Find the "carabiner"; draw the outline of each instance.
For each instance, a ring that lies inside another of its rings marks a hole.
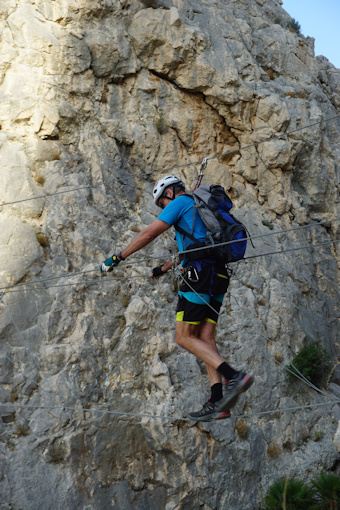
[[[199,277],[196,268],[189,267],[187,274],[188,280],[194,283],[197,283],[199,281]]]

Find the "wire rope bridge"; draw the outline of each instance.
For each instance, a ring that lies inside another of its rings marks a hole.
[[[83,285],[102,285],[115,281],[149,277],[149,273],[139,275],[105,278],[97,277],[96,279],[64,283],[58,285],[50,284],[59,279],[72,278],[91,273],[98,272],[97,270],[87,270],[74,273],[67,273],[13,285],[4,286],[0,288],[0,301],[7,313],[23,343],[33,360],[39,372],[43,372],[39,364],[4,300],[5,294],[31,291],[45,291],[51,288],[68,287]],[[70,411],[72,412],[79,411],[98,414],[107,414],[119,417],[124,416],[134,418],[149,418],[154,419],[186,422],[191,420],[181,417],[127,412],[116,410],[85,407],[76,407],[72,405],[79,397],[89,396],[94,386],[93,384],[88,391],[74,397],[71,402],[63,404],[46,378],[49,393],[55,393],[56,404],[50,405],[36,405],[13,403],[0,403],[0,407],[14,410],[20,408]],[[293,372],[281,362],[274,360],[315,391],[328,399],[324,402],[256,412],[234,416],[234,418],[261,416],[286,412],[297,411],[303,409],[339,404],[340,400],[330,398],[329,394],[315,386],[298,371],[293,365]],[[183,168],[193,165],[202,164],[197,179],[196,187],[200,186],[208,160],[217,158],[288,135],[324,122],[328,122],[340,118],[338,115],[327,119],[313,123],[273,137],[218,155],[206,158],[202,161],[169,167],[142,174],[136,177],[144,177],[159,172]],[[248,256],[245,260],[302,250],[312,249],[322,246],[330,246],[340,242],[340,238],[324,242],[305,245],[291,248]],[[327,225],[338,222],[340,218],[334,218],[320,222],[252,236],[247,239],[256,239],[304,229],[310,229],[322,225]],[[94,188],[105,183],[92,184],[50,194],[0,204],[1,207],[41,198],[47,198],[65,193],[75,192],[80,190]],[[169,256],[168,252],[141,259],[137,259],[127,262],[129,266]],[[146,343],[145,341],[125,362],[142,350]],[[193,250],[188,250],[172,254],[173,260],[177,257]],[[272,341],[266,336],[259,332],[260,337],[266,341]],[[95,379],[103,370],[104,364],[95,375]],[[230,241],[219,245],[230,244],[237,241]],[[8,361],[13,364],[12,360],[6,355]],[[184,278],[179,271],[178,278]],[[41,387],[38,382],[33,381],[37,386]]]

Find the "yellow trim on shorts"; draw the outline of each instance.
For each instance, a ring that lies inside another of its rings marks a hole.
[[[215,324],[217,324],[217,321],[215,321],[209,318],[205,318],[204,320],[205,322],[209,322]]]
[[[217,324],[217,322],[209,318],[206,318],[202,321],[185,321],[183,320],[184,316],[184,311],[181,311],[176,313],[176,321],[190,324],[194,325],[198,325],[202,322],[209,322],[215,324]]]
[[[176,321],[180,322],[187,323],[195,325],[199,325],[201,321],[185,321],[183,320],[184,316],[184,311],[181,311],[176,313]]]

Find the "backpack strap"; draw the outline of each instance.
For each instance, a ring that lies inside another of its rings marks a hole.
[[[176,224],[174,226],[176,231],[177,231],[181,234],[187,237],[196,244],[198,244],[202,246],[205,246],[205,244],[195,238],[192,234],[187,232]]]
[[[199,260],[214,257],[214,255],[211,251],[211,249],[207,249],[207,245],[203,242],[198,240],[192,235],[187,232],[176,224],[174,226],[176,231],[177,231],[184,236],[188,237],[193,243],[188,246],[187,250],[195,250],[195,251],[179,255],[180,260],[186,259],[189,260]],[[201,250],[197,248],[204,248]]]

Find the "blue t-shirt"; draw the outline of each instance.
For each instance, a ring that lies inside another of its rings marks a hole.
[[[194,218],[194,226],[192,234],[197,240],[204,241],[207,230],[196,209],[195,210],[195,216],[193,219],[194,205],[194,199],[185,195],[180,195],[166,206],[157,219],[165,222],[170,226],[176,224],[188,233],[191,233],[193,221]],[[192,240],[176,231],[176,239],[180,253],[181,252],[191,248],[188,247],[194,242]],[[185,265],[186,260],[181,263]]]

